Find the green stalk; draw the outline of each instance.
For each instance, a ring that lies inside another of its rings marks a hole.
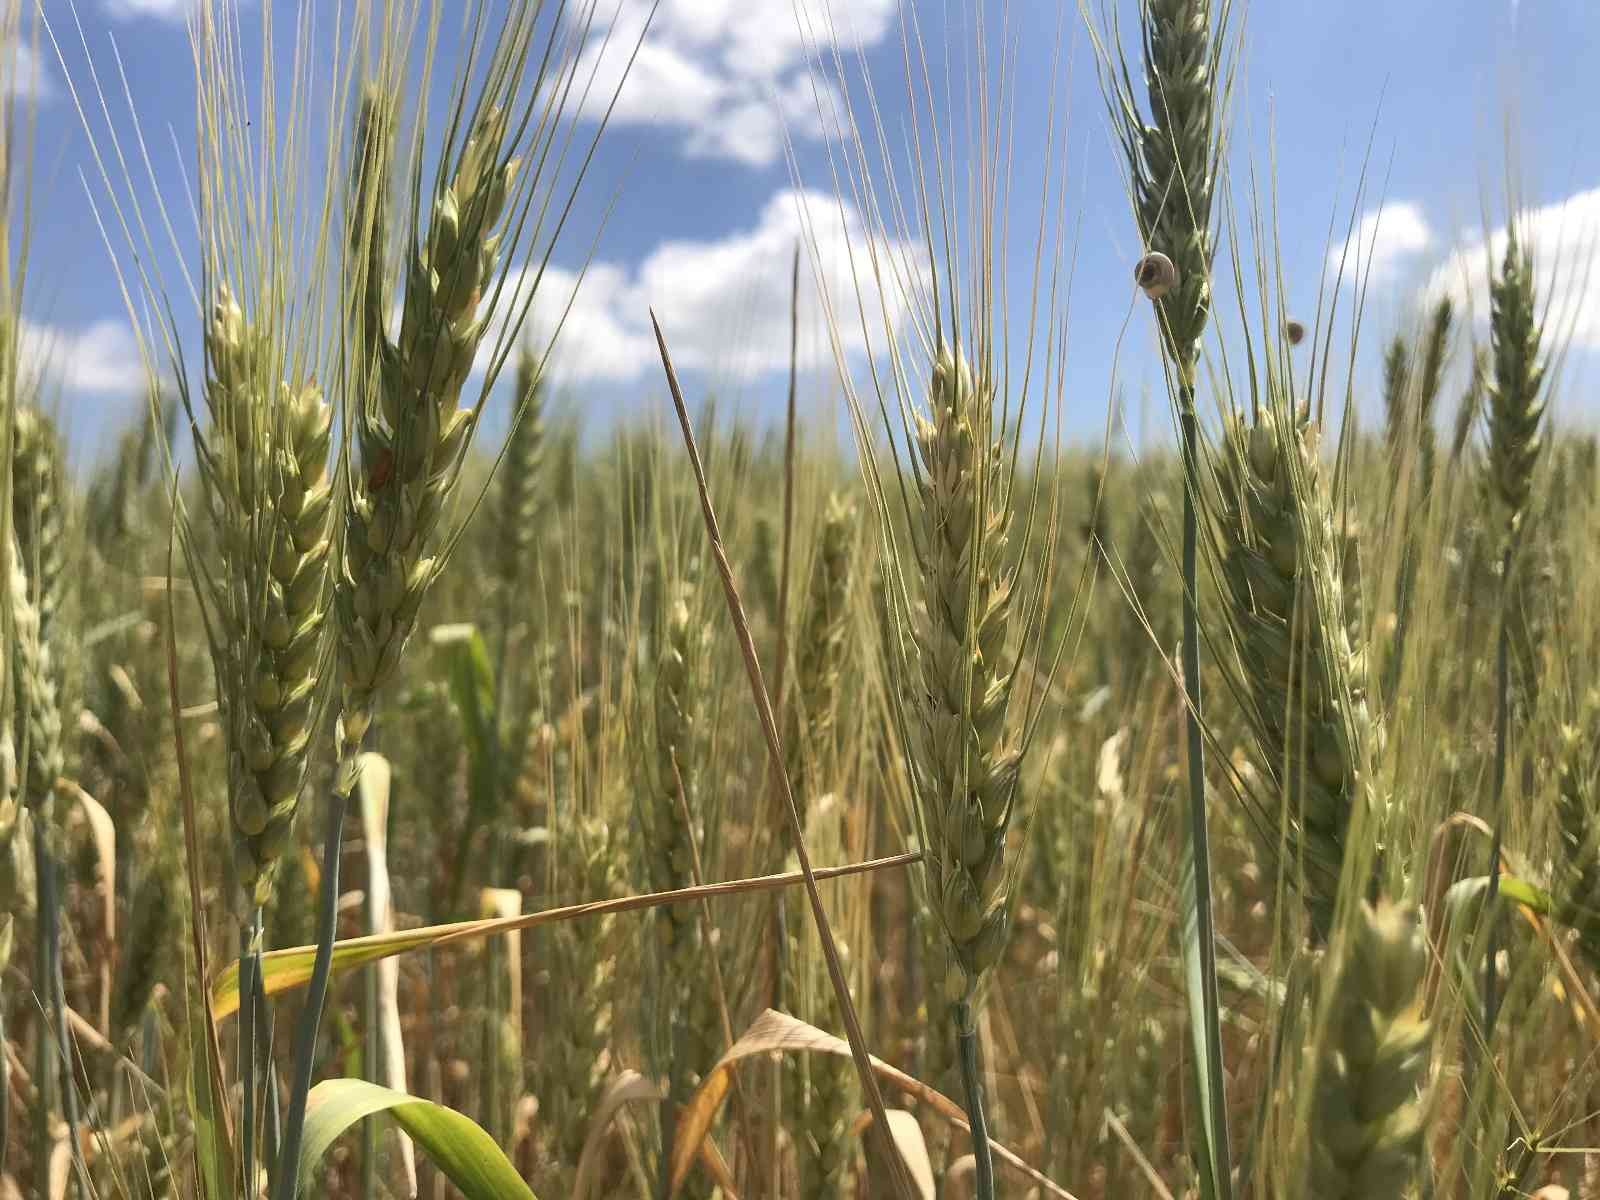
[[[256,997],[255,979],[259,964],[259,933],[261,918],[261,906],[254,906],[251,917],[239,926],[239,971],[241,1003],[239,1017],[239,1042],[241,1061],[242,1110],[241,1153],[243,1196],[254,1195],[257,1175],[255,1135],[256,1113],[255,1051]]]
[[[1185,690],[1190,842],[1194,912],[1197,926],[1203,1024],[1193,1032],[1201,1044],[1195,1049],[1205,1058],[1210,1119],[1206,1122],[1210,1174],[1218,1195],[1230,1196],[1229,1168],[1230,1158],[1219,1022],[1220,1001],[1218,993],[1206,811],[1197,600],[1197,426],[1192,371],[1187,371],[1180,390],[1180,415],[1185,486],[1182,540],[1183,601],[1182,606],[1182,667]]]
[[[1504,796],[1509,718],[1509,633],[1507,615],[1511,591],[1512,545],[1508,540],[1502,559],[1500,617],[1497,650],[1496,717],[1494,773],[1492,791],[1492,806],[1495,816],[1488,871],[1489,882],[1485,910],[1489,922],[1488,943],[1484,972],[1484,1039],[1486,1044],[1492,1034],[1499,1008],[1496,981],[1496,964],[1499,922],[1496,918],[1496,902],[1499,884],[1499,870],[1505,821]]]
[[[975,1200],[995,1200],[996,1193],[992,1155],[989,1140],[978,1052],[977,1030],[969,1002],[963,1001],[951,1007],[957,1038],[959,1060],[965,1092],[965,1098],[976,1167],[976,1185]]]
[[[43,808],[35,811],[32,824],[35,864],[36,905],[38,924],[35,941],[35,977],[38,982],[41,1009],[45,1014],[51,1011],[53,1001],[42,995],[54,979],[53,941],[49,933],[49,913],[53,911],[54,899],[52,860],[47,842]],[[35,1063],[34,1076],[36,1089],[34,1166],[36,1179],[47,1178],[51,1148],[50,1133],[50,1113],[55,1104],[58,1079],[55,1060],[56,1048],[52,1046],[50,1024],[47,1019],[40,1026],[35,1042]]]
[[[343,827],[349,800],[349,787],[345,772],[340,771],[340,783],[331,794],[326,834],[315,960],[297,1030],[293,1081],[272,1200],[295,1200],[297,1195],[298,1167],[309,1091],[314,1071],[320,1022],[328,988],[337,924],[340,859]]]

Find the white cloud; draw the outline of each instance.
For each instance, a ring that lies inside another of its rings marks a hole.
[[[888,32],[899,0],[854,0],[848,7],[816,0],[662,0],[630,69],[628,59],[649,19],[651,0],[622,0],[612,20],[598,25],[577,66],[577,89],[589,88],[585,117],[597,120],[614,94],[618,98],[610,120],[621,124],[656,125],[679,131],[684,151],[692,156],[725,158],[755,166],[771,165],[783,152],[785,128],[791,136],[818,137],[822,131],[807,53],[845,51],[877,42]],[[823,105],[832,103],[832,88],[820,83]]]
[[[55,95],[55,85],[48,70],[40,61],[34,47],[20,43],[13,46],[7,62],[0,53],[0,92],[23,100],[44,101]]]
[[[18,352],[24,374],[60,386],[68,392],[125,395],[139,392],[146,386],[147,374],[137,343],[127,323],[113,320],[96,321],[78,331],[24,320],[19,325]]]
[[[1532,254],[1538,297],[1546,312],[1546,342],[1570,339],[1571,346],[1600,351],[1600,276],[1595,254],[1600,240],[1600,187],[1575,194],[1563,200],[1525,212],[1517,221],[1519,238]],[[1431,274],[1423,295],[1430,300],[1449,294],[1460,312],[1472,312],[1482,324],[1488,317],[1488,288],[1491,271],[1500,271],[1506,249],[1507,229],[1503,226],[1454,250]]]
[[[857,285],[849,254],[853,249],[862,275],[869,234],[858,212],[823,192],[782,189],[767,201],[753,227],[714,240],[662,242],[633,270],[606,262],[589,266],[552,354],[552,372],[562,379],[622,382],[640,378],[661,369],[648,315],[653,307],[669,340],[675,366],[742,380],[789,367],[790,269],[796,244],[810,242],[815,265],[802,258],[800,279],[803,328],[796,359],[801,370],[832,363],[833,351],[820,329],[821,309],[814,277],[819,270],[836,305],[848,297],[848,313],[840,317],[838,335],[846,352],[862,351],[865,339],[855,312]],[[546,270],[531,320],[538,345],[545,343],[572,291],[574,272]],[[897,327],[906,313],[898,295],[881,296],[868,278],[861,285],[862,302],[872,321],[882,316]],[[914,249],[902,243],[879,244],[879,254],[904,264],[916,258]]]
[[[170,20],[180,20],[187,17],[197,9],[199,0],[105,0],[105,9],[109,15],[119,18],[148,17]]]
[[[1327,262],[1329,274],[1338,274],[1347,286],[1357,287],[1391,281],[1404,263],[1412,260],[1433,244],[1433,234],[1425,215],[1417,204],[1404,201],[1390,201],[1363,216],[1356,228],[1344,242],[1330,251]]]

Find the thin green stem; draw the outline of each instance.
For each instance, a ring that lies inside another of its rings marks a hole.
[[[1498,949],[1498,926],[1496,906],[1505,818],[1504,797],[1509,719],[1509,645],[1508,614],[1513,558],[1513,543],[1508,539],[1502,558],[1500,612],[1497,652],[1496,713],[1494,775],[1491,802],[1494,818],[1488,873],[1489,882],[1485,910],[1489,926],[1484,975],[1484,1040],[1486,1044],[1492,1034],[1499,1008],[1496,981],[1496,960]]]
[[[1220,1038],[1217,1022],[1219,1007],[1206,807],[1197,599],[1197,555],[1198,429],[1191,364],[1181,385],[1180,400],[1184,494],[1182,545],[1183,599],[1182,610],[1182,668],[1185,691],[1190,832],[1202,995],[1207,1027],[1200,1032],[1207,1061],[1213,1126],[1206,1132],[1214,1154],[1218,1188],[1227,1189],[1226,1173],[1230,1163]]]
[[[965,1101],[976,1167],[976,1183],[975,1200],[995,1200],[996,1191],[992,1154],[990,1147],[979,1059],[977,1030],[970,1003],[963,1001],[953,1006],[952,1013],[956,1029],[958,1055],[965,1093]]]
[[[320,1022],[328,988],[336,933],[342,834],[349,798],[341,768],[341,784],[331,794],[326,833],[315,960],[296,1034],[294,1076],[272,1200],[296,1200],[299,1158],[308,1097],[314,1070]]]
[[[260,953],[263,938],[258,938],[258,951],[254,966],[252,991],[255,999],[257,1060],[264,1072],[264,1097],[262,1105],[262,1132],[260,1158],[263,1163],[276,1164],[282,1134],[277,1081],[272,1058],[273,1030],[272,1011],[267,1002],[263,981]]]
[[[259,964],[259,934],[261,918],[261,906],[255,906],[251,917],[239,925],[239,967],[241,1003],[239,1033],[242,1099],[241,1158],[243,1195],[250,1196],[256,1192],[257,1166],[255,1134],[256,1124],[256,1045],[255,1030],[257,1013],[255,979]]]
[[[10,1144],[10,1104],[11,1072],[9,1055],[0,1052],[0,1174],[5,1173],[5,1153]],[[3,971],[0,971],[0,1048],[7,1044]]]
[[[54,889],[44,810],[35,811],[32,824],[34,855],[36,869],[35,886],[37,916],[39,927],[35,940],[35,975],[39,1004],[42,1017],[35,1041],[34,1079],[37,1096],[34,1111],[34,1168],[37,1179],[46,1178],[51,1151],[50,1115],[56,1101],[57,1077],[49,1016],[53,1003],[53,980],[52,941],[48,934],[48,913],[53,906]]]

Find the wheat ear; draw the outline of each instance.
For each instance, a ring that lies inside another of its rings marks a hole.
[[[1215,525],[1227,598],[1226,617],[1239,662],[1239,681],[1260,764],[1287,810],[1287,855],[1301,867],[1305,902],[1319,938],[1330,932],[1351,821],[1367,799],[1370,757],[1381,733],[1366,700],[1364,655],[1352,641],[1346,616],[1342,558],[1331,504],[1321,475],[1315,426],[1301,425],[1284,404],[1270,404],[1250,423],[1231,415],[1217,472],[1219,491]],[[1270,802],[1259,820],[1269,845],[1277,845],[1280,810]]]
[[[653,699],[654,733],[651,796],[641,808],[646,864],[652,888],[661,892],[694,884],[697,845],[704,853],[706,826],[702,823],[699,768],[705,736],[703,642],[687,602],[687,586],[681,580],[661,620]],[[676,1133],[679,1114],[719,1050],[720,1042],[706,977],[705,960],[718,950],[705,940],[701,909],[693,904],[659,908],[653,916],[661,981],[659,993],[661,1052],[666,1065],[667,1092],[662,1111],[662,1160],[664,1172]]]
[[[322,697],[319,669],[324,658],[331,526],[331,491],[327,475],[332,413],[315,384],[293,385],[281,378],[277,348],[265,330],[249,321],[226,286],[219,285],[207,330],[208,377],[205,397],[211,423],[202,455],[202,473],[220,552],[214,578],[212,650],[229,749],[229,793],[236,875],[245,912],[270,901],[275,868],[291,841],[294,818],[303,790],[309,748]]]
[[[1492,803],[1494,826],[1489,862],[1488,912],[1494,914],[1499,882],[1499,861],[1505,826],[1504,791],[1510,719],[1509,689],[1510,601],[1516,590],[1517,549],[1531,491],[1533,475],[1543,444],[1545,362],[1541,353],[1542,325],[1537,306],[1532,258],[1519,241],[1515,218],[1508,223],[1505,253],[1499,274],[1492,280],[1490,321],[1492,370],[1485,384],[1489,430],[1487,482],[1503,520],[1496,692],[1495,750]],[[1491,924],[1484,970],[1484,1037],[1492,1032],[1498,1011],[1495,965],[1497,946],[1496,928]]]
[[[1592,738],[1580,724],[1561,728],[1558,761],[1558,787],[1556,800],[1561,858],[1557,868],[1561,881],[1559,895],[1563,923],[1578,931],[1578,946],[1594,971],[1600,974],[1600,785],[1600,759],[1596,755]]]
[[[64,772],[61,649],[58,626],[66,574],[62,571],[64,498],[60,447],[50,420],[33,408],[17,408],[12,430],[11,457],[12,544],[10,661],[14,698],[13,726],[24,805],[29,809],[35,879],[36,935],[36,985],[47,1002],[50,1035],[37,1038],[36,1083],[40,1090],[35,1127],[37,1163],[49,1161],[51,1110],[58,1102],[68,1127],[74,1169],[80,1190],[84,1190],[87,1172],[78,1149],[77,1090],[71,1066],[75,1059],[68,1030],[60,945],[62,853],[55,784]]]
[[[1362,901],[1342,941],[1324,962],[1330,980],[1324,1034],[1315,1056],[1310,1165],[1304,1194],[1312,1200],[1399,1200],[1407,1194],[1420,1160],[1428,1103],[1426,1093],[1432,1028],[1421,1012],[1421,986],[1429,954],[1418,910],[1382,902],[1376,908]]]

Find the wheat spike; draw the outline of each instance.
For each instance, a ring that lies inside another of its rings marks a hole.
[[[543,492],[542,466],[545,447],[545,383],[538,371],[538,361],[525,347],[518,357],[515,383],[517,402],[512,428],[498,472],[499,506],[498,520],[499,577],[502,585],[517,593],[538,529],[539,513]]]
[[[1536,310],[1532,259],[1519,242],[1514,221],[1508,229],[1506,250],[1500,273],[1491,283],[1491,310],[1490,319],[1492,370],[1483,384],[1488,404],[1489,440],[1488,474],[1492,491],[1502,506],[1509,530],[1516,531],[1528,506],[1534,468],[1543,444],[1542,428],[1546,404],[1543,392],[1545,365],[1541,357],[1542,326]]]
[[[13,433],[12,474],[13,528],[22,557],[22,566],[30,581],[41,641],[54,649],[59,690],[62,648],[57,635],[57,624],[62,613],[66,583],[65,472],[60,441],[51,419],[35,407],[18,407]]]
[[[1349,825],[1368,788],[1366,763],[1382,734],[1367,707],[1364,657],[1351,639],[1346,615],[1341,549],[1317,454],[1315,427],[1301,425],[1279,404],[1264,409],[1252,424],[1230,416],[1217,473],[1220,496],[1215,508],[1216,533],[1227,597],[1226,616],[1239,661],[1240,694],[1245,697],[1260,764],[1291,816],[1288,852],[1304,869],[1305,898],[1315,929],[1324,936],[1330,928]],[[1275,847],[1278,805],[1267,802],[1260,824]]]
[[[1559,864],[1561,921],[1578,932],[1578,946],[1594,970],[1600,973],[1600,805],[1600,789],[1597,785],[1597,759],[1592,741],[1580,726],[1570,725],[1561,728],[1558,763],[1557,817],[1562,858]]]
[[[827,501],[808,587],[805,617],[797,641],[794,704],[790,707],[789,730],[785,743],[801,821],[805,821],[812,793],[825,782],[831,763],[841,677],[848,647],[848,602],[852,581],[853,553],[856,513],[854,505],[844,496],[834,492]]]
[[[1418,910],[1381,902],[1376,908],[1362,901],[1340,947],[1324,961],[1332,983],[1327,996],[1326,1032],[1316,1056],[1311,1125],[1311,1161],[1304,1194],[1314,1200],[1402,1200],[1416,1172],[1422,1147],[1428,1105],[1425,1090],[1429,1068],[1431,1025],[1421,1014],[1420,984],[1428,962],[1428,950]]]
[[[1224,88],[1219,78],[1218,39],[1213,35],[1212,0],[1147,0],[1141,7],[1146,85],[1151,116],[1149,125],[1139,119],[1131,93],[1119,95],[1118,127],[1132,171],[1136,217],[1148,252],[1167,257],[1175,275],[1158,299],[1165,345],[1181,376],[1190,383],[1211,300],[1210,278],[1214,247],[1211,216],[1218,153],[1218,108]]]
[[[1012,503],[1003,471],[1004,445],[991,436],[993,389],[949,346],[941,346],[934,362],[928,414],[916,416],[916,440],[920,471],[919,543],[923,567],[923,608],[914,635],[921,674],[915,694],[907,698],[908,723],[922,736],[914,767],[925,836],[931,900],[954,961],[933,982],[951,1006],[968,1001],[982,976],[999,958],[1006,938],[1008,913],[1002,857],[1016,798],[1021,749],[1005,725],[1013,678],[1006,656],[1013,578],[1005,555]]]
[[[699,626],[693,623],[684,590],[678,591],[663,617],[654,686],[654,760],[651,784],[654,793],[642,807],[644,846],[651,888],[661,892],[693,884],[696,844],[704,855],[706,828],[701,818],[699,765],[706,732],[703,711],[703,648]],[[654,918],[661,983],[655,1002],[660,1008],[667,1082],[667,1131],[722,1045],[714,1021],[714,1002],[709,988],[706,956],[717,952],[703,937],[701,908],[686,904],[657,909]]]
[[[541,1080],[537,1094],[550,1105],[554,1157],[561,1166],[563,1181],[569,1185],[612,1063],[617,1030],[615,985],[617,918],[604,916],[585,924],[565,923],[551,927],[545,936],[562,1036],[553,1040],[550,1054],[538,1056]],[[607,899],[619,892],[621,862],[615,839],[604,820],[571,818],[557,824],[551,853],[561,874],[562,890],[577,900]]]
[[[246,911],[270,899],[274,869],[289,844],[306,773],[308,751],[321,705],[331,526],[331,491],[327,476],[332,413],[314,382],[295,386],[281,378],[278,349],[265,329],[250,323],[227,287],[219,285],[207,332],[207,406],[210,416],[202,472],[221,557],[213,576],[213,659],[229,745],[229,792],[235,867]]]
[[[485,329],[478,308],[483,289],[495,275],[501,223],[518,160],[498,161],[507,134],[505,114],[494,108],[483,114],[433,203],[430,227],[409,263],[399,335],[393,342],[385,333],[382,264],[387,238],[384,199],[394,136],[392,102],[372,91],[364,98],[357,127],[353,247],[364,268],[363,300],[357,306],[357,339],[364,357],[359,397],[349,405],[355,456],[350,462],[334,591],[341,697],[338,730],[341,793],[354,787],[355,756],[373,716],[378,692],[393,678],[424,594],[439,565],[439,527],[475,423],[474,409],[460,406],[460,395]]]
[[[129,909],[130,924],[121,937],[122,950],[112,996],[111,1027],[118,1037],[127,1039],[137,1028],[169,960],[181,944],[183,930],[182,868],[171,846],[158,849],[154,860],[146,864]]]

